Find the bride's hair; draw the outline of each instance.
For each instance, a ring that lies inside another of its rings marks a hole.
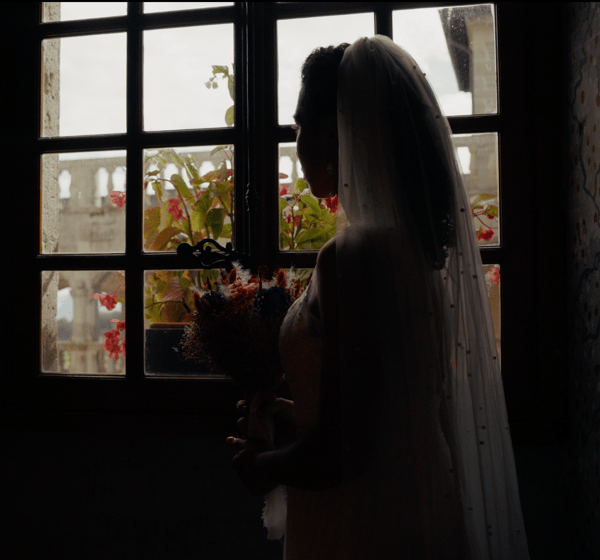
[[[299,111],[308,122],[315,123],[326,116],[336,114],[337,106],[337,74],[339,65],[346,49],[350,44],[343,43],[337,46],[321,47],[312,51],[303,64],[301,71],[301,84],[304,88],[304,94],[300,101]]]
[[[422,144],[419,150],[415,142],[413,146],[396,146],[397,154],[408,150],[417,150],[408,160],[414,163],[421,161],[427,172],[427,178],[431,192],[427,194],[424,189],[409,189],[406,194],[420,239],[432,259],[432,268],[443,269],[448,253],[448,248],[455,244],[453,220],[450,215],[452,184],[453,178],[452,161],[447,161],[441,155],[438,149],[442,140],[439,136],[443,131],[438,126],[432,131],[423,134],[420,140]],[[301,84],[304,90],[299,102],[298,111],[307,122],[316,124],[325,117],[336,115],[337,105],[338,70],[346,49],[350,46],[347,42],[337,46],[321,47],[312,51],[303,64],[301,71]],[[416,109],[414,116],[422,119],[423,127],[427,127],[425,114],[420,115],[421,110],[426,110],[419,99],[410,99],[409,103]],[[406,90],[408,95],[417,95],[408,86]],[[423,179],[420,175],[412,184],[420,184]],[[405,168],[404,171],[409,177],[411,172]],[[390,81],[390,100],[393,97]]]

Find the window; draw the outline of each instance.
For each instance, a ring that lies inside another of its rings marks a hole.
[[[145,290],[156,271],[180,271],[194,269],[175,254],[173,240],[183,233],[156,226],[156,220],[173,218],[186,210],[175,202],[176,174],[184,177],[185,157],[194,157],[201,177],[224,163],[216,147],[229,146],[224,172],[235,176],[229,220],[227,204],[214,204],[211,219],[201,222],[210,236],[233,241],[236,249],[258,262],[285,268],[314,266],[318,239],[309,235],[286,245],[283,221],[291,211],[280,206],[282,188],[301,177],[295,159],[290,116],[297,96],[299,64],[313,47],[352,41],[360,35],[387,34],[413,54],[430,79],[449,118],[468,186],[472,191],[484,265],[499,300],[498,268],[502,275],[501,319],[503,368],[509,411],[518,420],[527,420],[523,405],[535,392],[539,328],[533,303],[538,270],[534,267],[536,247],[523,241],[533,238],[539,223],[530,216],[533,199],[531,153],[528,146],[531,103],[518,92],[531,81],[512,36],[523,25],[513,4],[405,3],[186,3],[127,3],[113,12],[99,12],[82,19],[76,14],[60,16],[60,3],[26,3],[17,10],[23,25],[7,36],[24,56],[10,62],[11,73],[22,87],[15,91],[15,110],[9,117],[16,144],[12,147],[19,169],[10,172],[15,186],[9,194],[9,235],[15,235],[13,275],[18,280],[21,266],[25,277],[11,285],[7,316],[16,318],[10,354],[14,364],[7,376],[21,406],[38,411],[169,414],[197,414],[224,417],[229,426],[237,394],[227,382],[209,377],[156,375],[145,365]],[[111,321],[126,321],[127,351],[125,358],[117,343],[113,360],[98,340]],[[57,319],[58,294],[85,301],[86,312],[71,321]],[[22,193],[27,191],[30,208],[39,208],[39,227],[24,222]],[[87,337],[86,348],[72,338],[70,349],[59,341],[70,337],[70,328]],[[97,304],[109,293],[125,301],[110,310]],[[227,75],[235,74],[232,116]],[[110,76],[93,71],[104,63]],[[159,162],[165,149],[176,155]],[[207,431],[221,429],[206,420]],[[78,66],[67,65],[67,51]],[[199,240],[201,232],[192,231],[190,239]],[[36,60],[38,65],[24,65],[21,60]],[[247,193],[255,208],[247,211]],[[299,47],[297,37],[311,38]],[[205,43],[208,56],[197,54]],[[452,81],[455,91],[442,91]],[[27,351],[17,351],[27,339]],[[84,64],[76,57],[87,52]],[[186,59],[182,67],[171,62]]]

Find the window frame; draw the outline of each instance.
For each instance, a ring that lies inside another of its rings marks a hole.
[[[481,2],[398,2],[300,3],[238,2],[232,7],[149,14],[142,14],[141,3],[128,2],[128,14],[121,17],[40,24],[42,2],[16,4],[19,26],[7,27],[5,41],[36,64],[24,65],[15,58],[8,63],[8,72],[23,86],[14,102],[21,108],[8,116],[20,170],[8,172],[13,184],[33,185],[32,191],[40,193],[40,154],[59,151],[84,151],[92,149],[127,149],[127,185],[142,184],[141,152],[144,148],[226,143],[235,143],[236,201],[244,202],[246,185],[263,185],[253,220],[237,209],[236,250],[251,251],[254,261],[282,267],[314,267],[316,252],[279,252],[277,222],[277,196],[265,196],[277,187],[278,143],[296,140],[291,127],[277,124],[276,21],[280,19],[373,11],[377,33],[392,35],[391,13],[396,9],[461,6]],[[502,279],[502,356],[505,393],[514,437],[530,440],[535,435],[540,412],[556,426],[562,425],[561,365],[566,357],[564,330],[552,331],[540,302],[543,296],[564,302],[564,278],[540,290],[544,258],[549,259],[562,244],[561,231],[529,215],[545,185],[556,184],[559,151],[534,126],[559,105],[559,93],[540,101],[522,93],[525,84],[540,92],[549,62],[532,71],[521,58],[526,48],[541,54],[535,40],[543,35],[533,24],[539,17],[534,3],[496,3],[499,113],[448,118],[454,133],[498,132],[502,246],[481,248],[483,264],[501,264]],[[26,302],[16,297],[7,302],[9,317],[18,317],[7,341],[7,348],[19,348],[24,337],[39,348],[41,270],[106,270],[126,270],[127,332],[128,351],[126,377],[40,374],[40,349],[10,356],[2,382],[8,411],[19,412],[20,423],[38,427],[43,424],[102,430],[116,429],[216,435],[231,431],[236,415],[233,405],[240,396],[227,380],[145,377],[140,359],[143,355],[143,270],[187,268],[175,255],[143,254],[141,235],[133,234],[142,230],[141,189],[128,188],[126,255],[38,255],[40,228],[29,228],[7,252],[10,263],[25,262],[20,289],[29,295]],[[144,29],[200,24],[190,19],[191,12],[201,12],[207,23],[234,22],[236,74],[236,124],[234,129],[144,132],[141,123],[142,79],[142,37]],[[40,46],[42,38],[127,29],[127,134],[88,137],[39,138],[40,90]],[[549,337],[556,342],[561,356],[544,355],[542,341]],[[552,28],[561,29],[559,11],[541,15]],[[560,203],[554,200],[545,208],[560,226]],[[15,190],[6,197],[11,209],[23,204]],[[545,388],[542,371],[554,380],[556,389]],[[269,226],[260,228],[255,225],[264,220]],[[558,321],[565,320],[559,309]],[[39,216],[39,200],[34,209]]]

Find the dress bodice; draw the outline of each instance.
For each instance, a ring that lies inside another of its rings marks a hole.
[[[287,382],[295,404],[297,430],[301,433],[316,424],[317,420],[320,372],[321,368],[322,337],[321,322],[310,310],[309,301],[309,292],[311,284],[288,310],[280,331],[280,355]]]

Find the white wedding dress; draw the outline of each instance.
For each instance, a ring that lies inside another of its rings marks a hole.
[[[288,506],[286,533],[284,539],[286,560],[372,560],[426,559],[463,560],[470,558],[455,477],[441,427],[433,427],[436,441],[429,454],[430,468],[435,462],[438,475],[429,488],[420,488],[415,475],[414,455],[409,456],[397,443],[381,456],[357,479],[323,491],[308,491],[287,487]],[[280,341],[280,353],[286,377],[295,405],[298,436],[316,424],[321,366],[321,328],[319,320],[309,310],[307,290],[289,310],[282,326]],[[432,514],[437,521],[435,526],[426,526],[417,511],[423,494],[427,492]],[[431,394],[430,407],[436,407],[440,398]],[[315,289],[316,272],[308,289]]]
[[[342,484],[325,491],[307,491],[287,487],[286,560],[529,560],[514,461],[488,297],[469,204],[459,170],[449,126],[423,73],[409,54],[386,37],[361,38],[346,49],[338,71],[339,201],[350,225],[335,237],[336,288],[340,343],[335,349],[339,363]],[[309,291],[319,289],[319,270],[315,271],[307,291],[289,310],[281,329],[280,355],[294,401],[299,434],[316,423],[322,358],[322,326],[308,308]]]

